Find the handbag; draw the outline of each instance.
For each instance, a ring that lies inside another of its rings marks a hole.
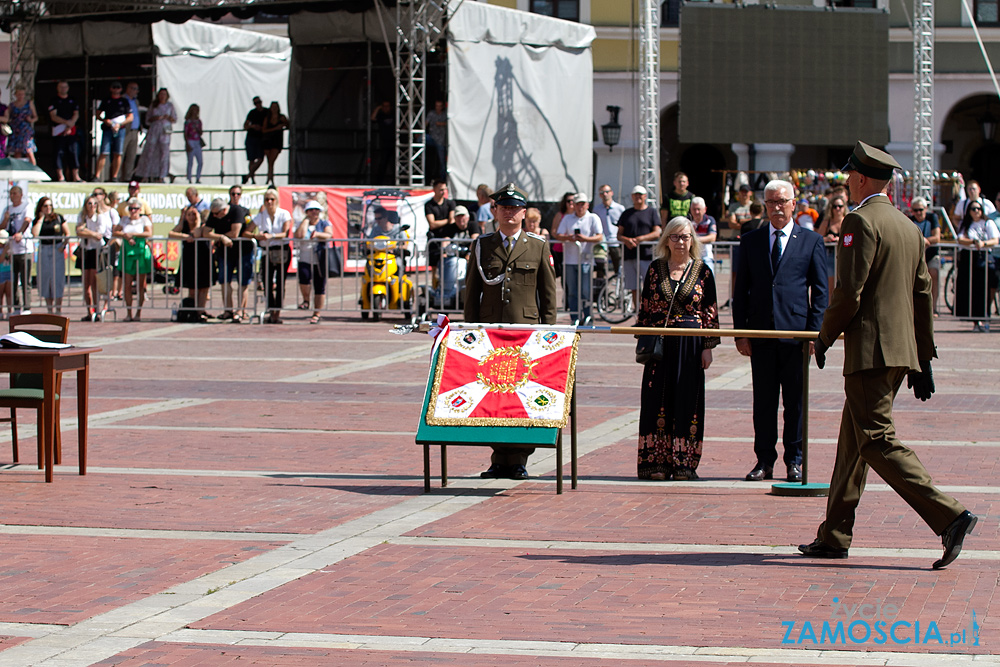
[[[82,269],[82,255],[83,251],[82,244],[78,244],[72,253],[75,259],[74,261],[74,265],[76,269]]]
[[[659,335],[645,334],[641,334],[637,336],[636,352],[636,362],[640,364],[656,363],[663,359],[664,353],[663,337]],[[670,304],[667,310],[667,327],[671,325],[671,317],[676,296],[676,291],[671,296]],[[692,261],[687,266],[681,279],[681,283],[685,282],[694,262]],[[666,260],[661,258],[662,267],[666,269]]]
[[[658,362],[662,360],[664,355],[663,344],[663,337],[659,335],[652,335],[647,334],[638,336],[635,355],[637,363],[645,365],[645,364]]]
[[[270,264],[284,265],[286,261],[286,249],[288,246],[284,244],[272,245],[267,248],[267,259]]]

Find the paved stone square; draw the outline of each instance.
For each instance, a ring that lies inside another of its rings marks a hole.
[[[938,321],[937,395],[923,404],[902,390],[895,405],[899,437],[914,448],[939,485],[981,517],[959,560],[941,572],[929,568],[941,551],[940,540],[876,475],[869,476],[849,560],[815,561],[799,557],[794,545],[812,540],[826,500],[772,496],[769,484],[742,481],[754,463],[749,362],[725,339],[709,372],[704,453],[697,482],[654,482],[636,480],[636,438],[640,376],[631,336],[586,334],[581,341],[577,377],[580,487],[567,487],[556,496],[554,451],[540,449],[531,457],[528,482],[479,479],[490,450],[457,446],[448,448],[449,487],[439,487],[439,448],[432,448],[433,491],[423,493],[422,454],[413,442],[428,371],[429,337],[391,335],[392,320],[372,324],[335,316],[316,326],[290,311],[283,326],[143,322],[70,325],[71,342],[103,346],[91,365],[89,474],[76,475],[75,380],[64,380],[63,458],[50,485],[35,462],[33,413],[19,413],[22,464],[10,464],[10,432],[0,429],[0,665],[274,665],[535,665],[545,667],[622,665],[927,665],[1000,664],[1000,609],[996,602],[1000,556],[999,334],[972,335],[970,323]],[[842,350],[836,346],[824,371],[810,369],[810,480],[829,481],[843,401]]]

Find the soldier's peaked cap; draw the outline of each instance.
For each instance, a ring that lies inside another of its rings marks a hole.
[[[840,170],[844,172],[856,171],[870,178],[881,180],[888,180],[892,178],[893,170],[897,168],[902,168],[896,160],[888,153],[858,140],[847,164]]]
[[[521,191],[512,182],[502,186],[489,196],[497,205],[504,206],[512,206],[527,207],[526,195]]]

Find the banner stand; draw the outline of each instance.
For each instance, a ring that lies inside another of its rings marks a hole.
[[[430,445],[441,445],[441,488],[448,487],[447,466],[447,446],[496,446],[530,448],[554,448],[556,452],[556,493],[561,495],[563,484],[563,452],[562,429],[554,427],[494,426],[436,426],[427,424],[426,416],[434,382],[432,373],[428,380],[415,442],[423,447],[424,490],[428,494],[431,490],[430,459]],[[571,489],[577,489],[577,449],[576,394],[574,381],[570,402],[569,423],[570,437]],[[440,347],[435,353],[431,363],[433,369],[437,364]]]

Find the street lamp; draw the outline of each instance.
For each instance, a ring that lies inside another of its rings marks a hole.
[[[991,114],[988,100],[986,114],[978,119],[978,122],[982,130],[984,141],[987,143],[992,143],[998,122],[997,118]]]
[[[602,136],[603,141],[609,148],[609,152],[613,151],[613,147],[619,143],[622,126],[618,121],[618,117],[620,110],[620,106],[608,105],[607,110],[611,113],[611,118],[609,122],[601,126]]]

